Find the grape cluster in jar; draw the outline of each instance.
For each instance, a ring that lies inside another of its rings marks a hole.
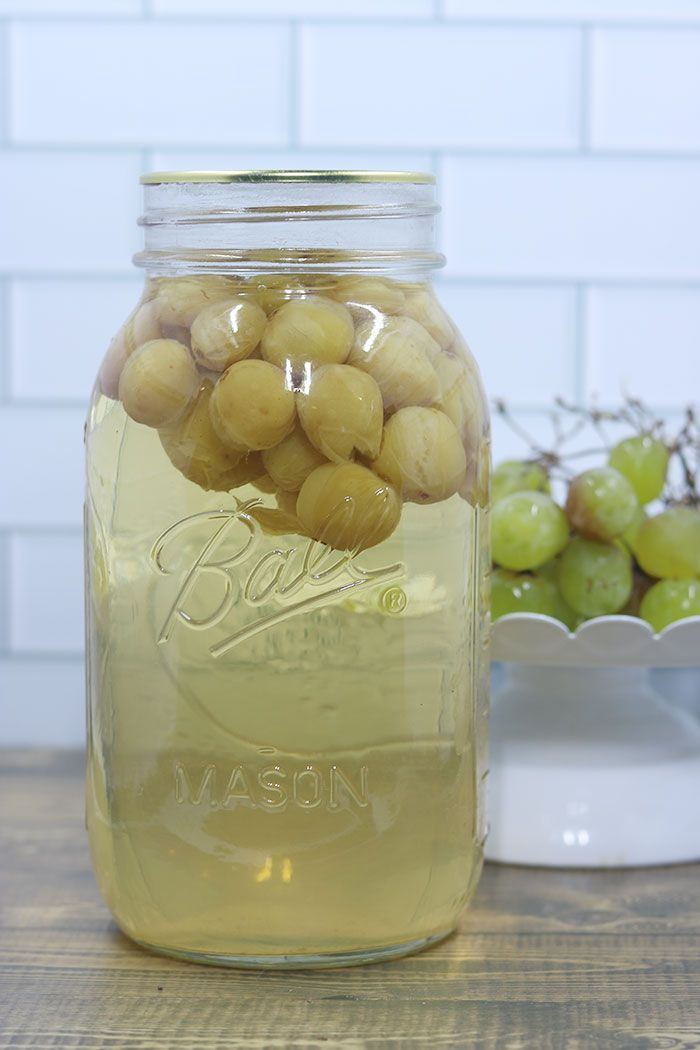
[[[606,464],[580,472],[570,480],[562,506],[552,496],[547,460],[504,461],[495,468],[493,480],[492,547],[494,566],[492,582],[492,620],[517,612],[539,613],[560,620],[572,630],[587,619],[618,613],[643,618],[658,632],[678,620],[700,615],[700,505],[690,488],[683,500],[674,500],[667,491],[668,462],[679,450],[653,433],[640,432],[624,438],[608,451]],[[694,476],[684,460],[691,481]]]
[[[243,278],[216,274],[149,280],[143,298],[111,344],[98,380],[103,394],[120,402],[129,418],[157,430],[163,448],[176,470],[204,490],[229,492],[248,484],[276,498],[276,508],[253,502],[249,511],[268,534],[300,534],[339,550],[360,551],[381,543],[397,528],[404,503],[432,504],[458,496],[474,504],[486,502],[488,481],[483,452],[488,427],[480,378],[467,348],[427,286],[368,276],[272,273]]]

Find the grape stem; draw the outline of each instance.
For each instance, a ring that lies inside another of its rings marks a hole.
[[[667,505],[682,505],[700,507],[700,426],[697,410],[692,404],[685,408],[680,429],[673,435],[667,436],[668,425],[639,399],[628,395],[618,409],[601,409],[597,404],[583,405],[574,404],[561,397],[555,399],[555,408],[550,414],[553,436],[551,447],[543,447],[514,416],[504,399],[494,401],[494,411],[528,447],[530,454],[524,462],[538,464],[552,477],[568,482],[576,472],[568,466],[570,461],[609,452],[613,444],[606,430],[606,424],[625,425],[638,435],[647,435],[665,443],[669,453],[668,483],[661,499]],[[565,447],[586,429],[592,430],[602,443],[583,449],[572,449]]]

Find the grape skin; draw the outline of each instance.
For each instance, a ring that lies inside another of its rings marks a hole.
[[[618,613],[626,604],[632,592],[632,570],[630,557],[617,545],[575,536],[558,560],[557,579],[560,591],[567,604],[578,613],[587,618]]]
[[[492,508],[492,542],[493,560],[502,567],[517,571],[535,569],[557,555],[566,545],[569,538],[569,524],[563,511],[546,493],[532,492],[519,492],[506,497]]]
[[[590,469],[578,475],[570,484],[565,509],[572,525],[581,535],[602,541],[610,541],[621,535],[634,521],[638,506],[634,490],[625,477],[611,467]]]
[[[688,579],[683,580],[667,579],[658,582],[648,590],[641,602],[640,614],[654,629],[658,633],[670,624],[692,616],[700,616],[700,580]]]
[[[507,615],[515,613],[534,613],[549,616],[562,622],[572,629],[576,625],[576,616],[573,610],[569,609],[560,594],[555,581],[540,574],[516,573],[497,567],[492,574],[491,607],[491,614],[493,622]]]
[[[641,528],[647,518],[646,512],[642,506],[638,506],[635,515],[630,524],[622,533],[619,538],[624,543],[627,550],[633,553],[635,544]]]
[[[609,457],[609,465],[618,470],[629,482],[634,490],[640,504],[644,505],[658,498],[663,491],[669,460],[669,449],[660,441],[648,435],[636,435],[619,442],[611,451]]]
[[[492,500],[494,504],[509,495],[524,491],[538,491],[546,493],[550,492],[549,480],[546,472],[539,464],[520,460],[507,460],[498,464],[494,470],[492,480]]]
[[[648,575],[660,578],[681,579],[700,576],[700,510],[689,507],[679,506],[670,508],[660,514],[646,520],[641,526],[633,544],[634,553],[641,567]]]

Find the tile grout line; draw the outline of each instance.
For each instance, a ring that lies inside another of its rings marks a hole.
[[[42,525],[2,524],[0,528],[0,539],[7,539],[16,536],[54,537],[76,539],[82,536],[82,528],[79,523],[73,526],[65,525]]]
[[[679,19],[659,18],[654,19],[624,18],[602,20],[594,17],[563,18],[507,17],[502,18],[452,15],[445,17],[451,27],[460,26],[502,29],[536,28],[546,32],[551,29],[574,28],[578,26],[653,32],[661,30],[700,31],[700,17]],[[291,16],[291,20],[298,24],[327,27],[365,25],[370,29],[378,26],[395,27],[402,24],[421,29],[430,24],[435,17],[429,13],[425,15],[404,15],[373,17],[369,15],[348,15],[325,17],[321,15]],[[233,14],[164,14],[158,18],[166,23],[188,25],[234,25],[278,26],[290,23],[290,16],[269,16]],[[95,26],[114,24],[137,23],[144,19],[144,9],[138,12],[125,14],[93,15],[77,13],[54,14],[46,13],[12,14],[13,21],[24,23],[40,22],[57,24],[62,23],[89,22]],[[142,0],[149,12],[152,0]]]
[[[579,148],[583,154],[591,154],[590,139],[590,122],[591,114],[590,110],[591,72],[591,53],[592,49],[591,30],[589,26],[581,26],[581,35],[579,83]]]
[[[450,273],[439,275],[439,283],[451,285],[466,283],[479,286],[492,285],[505,288],[520,287],[527,288],[534,287],[569,288],[582,283],[608,288],[679,290],[700,291],[700,277],[668,277],[661,274],[651,277],[636,277],[632,276],[606,277],[593,274],[563,275],[544,273],[532,275],[518,274]],[[30,282],[38,281],[97,282],[130,282],[138,286],[139,276],[131,271],[96,271],[67,270],[59,271],[38,269],[0,272],[0,280]],[[52,399],[42,403],[53,404]]]
[[[587,372],[587,322],[588,286],[584,283],[577,283],[575,293],[575,333],[573,370],[572,381],[574,398],[577,403],[582,404],[586,398]]]
[[[5,274],[0,277],[0,316],[1,320],[0,337],[0,397],[3,401],[10,400],[12,396],[12,327],[11,278],[9,274]]]
[[[84,650],[48,650],[14,649],[8,645],[0,647],[0,662],[7,663],[35,663],[41,665],[45,665],[53,663],[71,663],[82,664],[84,660]]]
[[[0,652],[10,650],[10,615],[11,611],[10,590],[11,583],[10,566],[10,549],[9,534],[0,534]]]
[[[435,150],[431,154],[430,158],[432,171],[435,177],[435,186],[437,203],[441,206],[442,164],[442,155],[439,150]],[[443,236],[443,218],[442,207],[435,216],[435,243],[437,252],[442,250]]]
[[[0,409],[19,411],[32,411],[49,412],[53,411],[66,412],[86,411],[89,401],[89,395],[86,394],[85,398],[68,398],[60,397],[55,399],[49,398],[37,398],[15,397],[11,395],[0,397]]]
[[[300,28],[298,22],[290,22],[288,27],[289,35],[289,99],[288,130],[289,148],[298,149],[300,145],[301,115],[301,77],[302,73],[300,55],[301,49]]]
[[[476,145],[454,146],[448,143],[425,145],[407,144],[395,146],[358,143],[322,147],[306,146],[302,148],[331,155],[353,153],[388,155],[422,154],[428,155],[437,150],[447,159],[474,158],[492,161],[517,159],[528,160],[550,159],[564,161],[582,159],[602,161],[693,163],[700,161],[700,148],[688,149],[631,149],[627,147],[597,149],[548,146],[508,146]],[[38,141],[0,144],[0,157],[36,153],[63,155],[85,154],[91,157],[115,155],[133,155],[142,149],[142,142],[92,142],[68,141],[60,142]],[[162,152],[197,153],[204,151],[232,154],[245,152],[266,153],[282,152],[290,146],[232,142],[222,144],[220,140],[193,144],[189,142],[169,142],[152,144],[150,148],[154,153]]]
[[[11,145],[11,102],[12,80],[10,30],[10,23],[8,19],[1,19],[0,24],[0,64],[2,68],[0,87],[0,141],[5,148]]]

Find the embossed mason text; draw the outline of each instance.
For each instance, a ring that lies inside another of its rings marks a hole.
[[[230,809],[240,805],[272,811],[283,810],[290,804],[303,809],[314,809],[322,805],[333,811],[350,806],[364,808],[368,806],[368,766],[361,765],[351,773],[334,764],[320,766],[309,763],[287,768],[276,764],[264,766],[242,765],[222,769],[213,763],[188,769],[182,761],[175,761],[173,769],[175,797],[177,803],[221,809]]]

